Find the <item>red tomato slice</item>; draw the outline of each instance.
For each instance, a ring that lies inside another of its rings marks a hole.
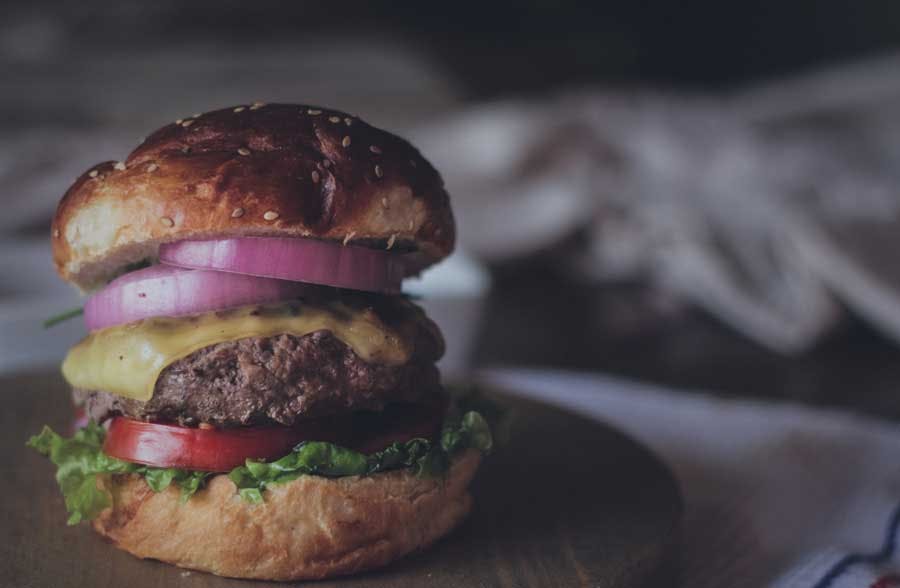
[[[284,456],[298,443],[305,440],[337,441],[334,428],[321,426],[318,422],[309,422],[297,427],[278,427],[196,428],[145,422],[120,417],[113,419],[103,446],[103,451],[109,456],[131,462],[158,467],[170,467],[206,471],[228,471],[243,464],[247,458],[270,460]]]
[[[440,431],[446,406],[444,398],[426,405],[393,405],[378,413],[363,413],[306,421],[292,427],[273,426],[222,428],[197,428],[146,422],[120,417],[113,418],[102,449],[107,455],[126,461],[157,467],[171,467],[201,471],[224,472],[244,464],[246,459],[274,460],[288,454],[294,446],[302,441],[329,441],[367,454],[379,451],[396,442],[404,442],[416,438],[435,439]]]

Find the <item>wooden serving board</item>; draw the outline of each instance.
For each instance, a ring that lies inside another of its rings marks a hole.
[[[485,461],[473,487],[476,505],[472,515],[459,529],[424,553],[412,555],[383,570],[314,584],[318,587],[493,587],[572,586],[629,587],[674,585],[682,505],[677,485],[665,467],[645,449],[615,430],[546,405],[496,393],[497,400],[513,408],[509,440]],[[271,583],[231,580],[133,557],[105,543],[86,525],[67,527],[63,502],[55,483],[51,464],[23,445],[44,423],[65,431],[71,415],[67,388],[58,376],[46,374],[0,378],[0,389],[5,405],[0,414],[0,460],[2,487],[0,502],[0,586],[31,587],[119,586],[125,588],[275,586]]]

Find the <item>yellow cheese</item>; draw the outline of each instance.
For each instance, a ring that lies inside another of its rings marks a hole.
[[[157,377],[168,365],[200,349],[217,343],[251,337],[266,337],[282,334],[301,336],[320,330],[328,330],[349,346],[366,362],[399,365],[408,361],[412,351],[402,333],[385,325],[372,310],[353,308],[339,302],[314,305],[296,303],[265,306],[253,306],[186,317],[145,319],[134,323],[111,327],[93,332],[71,349],[62,366],[63,376],[74,387],[91,390],[100,390],[145,402],[152,397]]]

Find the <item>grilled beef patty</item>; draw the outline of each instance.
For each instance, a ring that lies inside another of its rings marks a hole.
[[[268,424],[290,425],[301,419],[317,417],[354,410],[380,410],[390,402],[423,402],[440,392],[439,374],[434,362],[442,354],[443,343],[439,340],[420,341],[410,362],[399,366],[369,364],[329,331],[318,331],[302,336],[285,334],[271,337],[257,337],[219,343],[197,351],[169,365],[160,375],[156,383],[153,397],[145,402],[129,399],[101,391],[75,390],[76,398],[84,401],[88,416],[98,422],[120,415],[141,420],[192,425],[207,423],[217,426],[234,426]]]

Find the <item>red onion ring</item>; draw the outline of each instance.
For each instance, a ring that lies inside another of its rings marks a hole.
[[[274,302],[300,296],[305,286],[293,282],[212,271],[193,270],[161,265],[156,265],[120,276],[87,300],[84,309],[85,324],[91,331],[156,316],[181,316],[246,305]]]
[[[161,263],[187,268],[206,269],[359,290],[389,293],[398,293],[406,269],[403,255],[365,247],[344,245],[304,238],[241,237],[216,240],[197,241],[187,240],[161,245],[159,253]]]

